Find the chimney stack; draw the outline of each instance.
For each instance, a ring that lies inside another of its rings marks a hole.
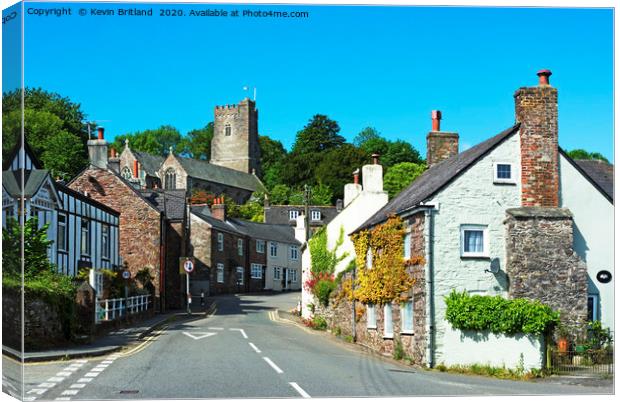
[[[432,123],[432,129],[427,136],[427,165],[429,168],[453,156],[458,154],[458,133],[454,132],[444,132],[440,131],[440,123],[442,116],[441,111],[437,110],[433,110],[431,113]]]
[[[362,187],[359,183],[359,176],[360,170],[356,169],[353,173],[353,183],[349,183],[344,186],[344,192],[343,207],[345,207],[353,201],[362,191]]]
[[[558,137],[558,117],[557,90],[549,85],[550,70],[540,70],[537,74],[539,78],[539,86],[519,88],[514,94],[516,119],[520,124],[521,170],[521,206],[554,207],[559,207]]]
[[[108,160],[108,146],[107,142],[104,138],[104,130],[102,126],[97,129],[98,133],[98,139],[88,139],[87,144],[90,164],[95,167],[106,169]]]
[[[379,164],[379,154],[376,153],[372,155],[373,164],[369,165],[364,165],[362,168],[362,183],[363,191],[374,192],[383,192],[383,169],[381,164]]]
[[[114,171],[115,172],[120,174],[120,159],[117,154],[115,148],[110,148],[110,157],[108,160],[108,167]]]
[[[211,209],[211,213],[214,218],[219,220],[222,221],[226,221],[226,206],[224,202],[224,197],[222,196],[214,199],[214,202]]]

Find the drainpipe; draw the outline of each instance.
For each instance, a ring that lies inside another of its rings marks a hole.
[[[426,354],[429,368],[433,368],[435,365],[434,357],[435,343],[435,320],[433,270],[433,213],[433,209],[426,209],[425,214],[426,261],[425,268],[426,290],[426,320],[427,346]]]

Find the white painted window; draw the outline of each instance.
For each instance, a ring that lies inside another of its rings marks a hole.
[[[514,164],[506,162],[497,162],[493,163],[494,179],[494,183],[516,183],[516,176],[515,171]]]
[[[372,252],[371,248],[369,247],[366,254],[366,268],[368,268],[368,269],[372,268],[373,259]]]
[[[82,218],[81,221],[81,255],[90,255],[91,247],[91,241],[90,232],[91,234],[90,225],[90,220]]]
[[[461,225],[460,235],[461,245],[461,257],[488,257],[489,254],[488,249],[488,229],[486,225]]]
[[[244,283],[244,268],[240,266],[239,265],[236,269],[237,279],[237,284],[239,285],[243,285]]]
[[[280,267],[274,267],[273,276],[274,279],[281,279],[280,274],[281,272]]]
[[[598,295],[590,294],[589,296],[588,294],[587,307],[587,319],[588,321],[592,321],[599,320],[598,307],[599,302],[599,298]]]
[[[217,247],[218,251],[223,251],[224,247],[224,238],[223,233],[218,233],[217,236]]]
[[[414,321],[413,312],[413,301],[409,301],[401,304],[401,333],[406,334],[413,334],[413,319]]]
[[[262,279],[262,265],[260,264],[251,263],[251,278],[254,279]]]
[[[58,221],[57,246],[58,250],[63,251],[67,251],[67,240],[68,236],[67,225],[67,214],[58,213]]]
[[[293,245],[291,246],[290,247],[290,258],[293,260],[298,260],[298,246],[294,245]]]
[[[264,254],[265,250],[265,241],[263,240],[256,240],[256,252],[259,253]]]
[[[289,220],[296,220],[299,215],[299,211],[297,210],[289,210]]]
[[[110,248],[111,244],[110,239],[110,226],[106,224],[102,224],[101,229],[102,230],[101,251],[102,258],[110,259]]]
[[[270,242],[270,256],[275,257],[277,256],[278,247],[276,242]]]
[[[312,210],[311,213],[311,220],[314,221],[320,221],[321,219],[321,212],[318,210]]]
[[[238,255],[241,256],[243,256],[243,239],[238,239],[237,242]]]
[[[288,271],[291,282],[296,283],[297,281],[297,270],[295,269],[289,269]]]
[[[367,304],[367,328],[370,329],[376,329],[376,312],[375,305],[371,304]]]
[[[405,234],[403,241],[403,248],[404,246],[403,253],[403,258],[406,259],[410,259],[411,257],[411,233],[409,232]]]
[[[218,263],[217,266],[217,282],[219,283],[223,283],[224,281],[224,266],[222,263]]]
[[[384,338],[393,338],[393,327],[392,312],[392,308],[391,304],[385,304],[384,307]]]

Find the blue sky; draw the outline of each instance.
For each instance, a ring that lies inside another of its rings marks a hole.
[[[425,136],[431,127],[430,111],[437,108],[443,112],[442,130],[460,132],[462,149],[479,142],[514,124],[513,92],[519,87],[537,84],[536,71],[544,67],[552,70],[551,84],[559,89],[560,144],[564,149],[582,148],[600,152],[613,161],[613,12],[609,9],[565,9],[408,7],[266,6],[173,5],[174,9],[222,9],[305,10],[311,15],[305,19],[182,17],[78,17],[78,9],[94,5],[62,4],[57,6],[73,8],[72,17],[40,17],[25,15],[25,84],[54,91],[80,103],[90,119],[103,121],[109,136],[171,124],[184,133],[212,121],[214,105],[238,103],[247,93],[242,90],[244,84],[257,87],[260,133],[282,141],[289,148],[298,132],[315,113],[326,114],[340,124],[344,136],[350,140],[366,126],[375,126],[386,138],[407,140],[425,154]],[[160,6],[140,4],[139,8],[153,8],[156,15]],[[110,4],[108,8],[131,7],[127,4]],[[37,2],[25,7],[47,7]]]

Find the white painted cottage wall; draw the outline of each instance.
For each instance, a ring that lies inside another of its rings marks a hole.
[[[507,296],[505,265],[505,227],[503,223],[506,217],[506,209],[520,206],[520,142],[518,133],[513,135],[476,163],[454,181],[427,202],[437,208],[433,215],[433,246],[434,300],[436,333],[435,342],[435,363],[454,362],[455,357],[466,363],[480,356],[480,349],[468,344],[459,343],[458,348],[462,351],[457,357],[453,356],[455,338],[452,333],[451,326],[445,319],[445,304],[444,297],[450,294],[452,290],[461,291],[465,290],[471,294]],[[489,258],[460,258],[460,226],[464,224],[474,224],[487,225],[489,241]],[[494,184],[493,162],[512,162],[516,175],[516,184]],[[486,271],[494,258],[499,261],[500,271],[497,275]],[[520,342],[522,349],[528,349],[528,342]]]
[[[564,156],[560,154],[560,205],[570,209],[574,217],[574,249],[587,265],[589,278],[588,294],[599,294],[600,314],[602,325],[614,329],[614,207]],[[612,281],[604,285],[596,280],[596,274],[603,269],[612,273]]]

